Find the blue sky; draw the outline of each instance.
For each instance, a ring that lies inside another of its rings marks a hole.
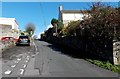
[[[36,28],[35,33],[37,35],[45,30],[50,24],[52,18],[56,18],[57,20],[59,12],[58,8],[60,4],[61,5],[62,5],[64,10],[80,10],[89,9],[89,8],[92,3],[90,2],[3,2],[2,5],[2,17],[11,18],[16,18],[17,21],[19,25],[19,29],[23,31],[25,30],[25,25],[31,22],[35,24]],[[110,5],[116,7],[118,6],[118,3],[116,2],[110,2],[108,3],[109,2],[103,4]]]

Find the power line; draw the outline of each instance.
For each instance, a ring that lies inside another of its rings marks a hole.
[[[44,12],[43,7],[41,2],[40,4],[42,17],[44,22],[44,31],[46,28],[46,20],[44,14]]]

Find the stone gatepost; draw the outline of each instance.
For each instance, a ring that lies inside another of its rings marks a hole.
[[[113,61],[114,65],[120,65],[120,40],[119,42],[115,41],[113,41]]]

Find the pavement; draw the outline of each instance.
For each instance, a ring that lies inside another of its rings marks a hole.
[[[31,42],[31,46],[14,46],[10,49],[7,50],[3,52],[2,63],[2,76],[5,77],[118,77],[118,74],[108,70],[104,69],[101,68],[88,62],[83,59],[81,59],[73,58],[67,55],[63,54],[60,48],[46,42],[41,41],[37,41],[35,40],[32,44]],[[68,52],[70,51],[65,51]]]
[[[8,49],[2,53],[2,76],[5,77],[16,77],[21,76],[19,77],[26,76],[35,76],[39,75],[39,71],[34,69],[35,53],[35,48],[32,42],[31,45],[32,46],[14,46],[9,49]]]

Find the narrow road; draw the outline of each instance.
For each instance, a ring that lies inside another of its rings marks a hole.
[[[73,58],[64,54],[63,53],[60,48],[54,46],[54,45],[41,41],[36,41],[35,43],[37,47],[39,53],[38,54],[36,57],[35,66],[35,68],[40,70],[40,71],[43,76],[58,77],[118,77],[118,74],[105,69],[103,69],[92,64],[87,61],[83,60],[84,59],[79,59]],[[69,53],[69,51],[65,51],[68,53]]]
[[[37,41],[35,40],[32,44],[31,42],[31,46],[15,46],[10,49],[3,52],[2,57],[2,76],[5,77],[19,77],[17,76],[24,77],[59,77],[114,77],[118,77],[118,74],[105,69],[103,69],[94,65],[83,59],[81,59],[73,58],[64,54],[63,53],[60,48],[46,42],[41,41]],[[68,53],[69,53],[69,51],[65,51]]]

